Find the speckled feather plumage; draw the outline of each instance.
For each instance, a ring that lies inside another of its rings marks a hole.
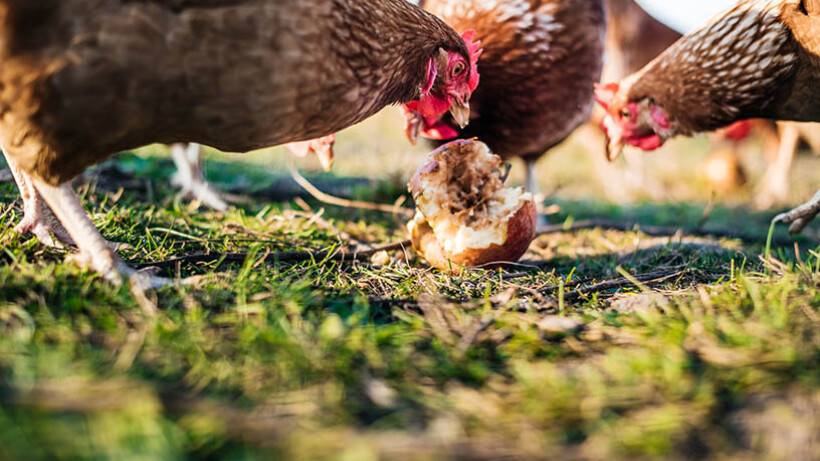
[[[233,152],[325,136],[363,120],[386,105],[414,99],[425,77],[426,64],[439,47],[466,55],[466,48],[458,35],[437,18],[402,0],[0,0],[0,141],[24,169],[54,184],[67,180],[91,165],[118,151],[154,142],[194,141]]]
[[[603,0],[428,0],[422,3],[424,8],[442,18],[459,32],[470,29],[476,29],[484,51],[479,63],[481,82],[471,101],[473,116],[470,124],[461,134],[466,137],[478,136],[495,152],[506,157],[515,156],[536,157],[563,140],[588,118],[592,105],[592,85],[600,79],[605,31],[605,18]]]
[[[738,120],[753,118],[770,118],[787,120],[820,121],[820,17],[807,15],[803,3],[798,0],[744,0],[699,30],[687,35],[647,67],[621,84],[627,88],[626,101],[639,101],[650,98],[665,111],[671,124],[670,133],[663,135],[688,134],[720,128]]]

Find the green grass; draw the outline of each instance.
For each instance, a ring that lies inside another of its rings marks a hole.
[[[64,261],[65,254],[10,231],[22,212],[12,183],[0,187],[0,459],[496,459],[504,457],[527,459],[811,459],[820,456],[816,433],[820,430],[820,257],[810,239],[800,240],[799,249],[776,244],[769,259],[763,258],[770,214],[717,206],[706,227],[758,231],[758,241],[667,236],[597,229],[539,237],[521,266],[507,271],[475,271],[456,278],[428,269],[410,252],[394,252],[388,265],[310,261],[298,264],[265,263],[266,252],[338,250],[344,233],[361,242],[378,244],[405,238],[402,223],[383,215],[327,207],[311,202],[309,211],[295,203],[251,199],[225,214],[198,211],[177,199],[165,183],[169,164],[163,157],[124,155],[116,162],[146,187],[104,191],[101,179],[79,190],[104,237],[129,244],[122,254],[131,263],[152,262],[198,252],[248,252],[254,255],[241,265],[189,265],[167,275],[202,276],[195,286],[167,288],[149,295],[160,313],[146,316],[127,287],[116,288]],[[694,227],[703,217],[703,203],[609,205],[592,196],[582,201],[564,198],[553,223],[601,217],[650,225]],[[250,163],[222,164],[216,156],[208,165],[221,186],[267,183],[278,176]],[[668,269],[677,274],[659,283],[622,285],[619,289],[577,294],[576,287]],[[403,192],[398,174],[385,170],[377,187],[354,191],[362,198],[392,202]]]

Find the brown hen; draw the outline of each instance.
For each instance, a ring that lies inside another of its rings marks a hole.
[[[677,135],[690,135],[727,126],[737,121],[755,118],[801,121],[818,121],[820,115],[820,0],[743,0],[736,6],[715,18],[702,28],[687,35],[642,70],[628,77],[620,84],[607,84],[598,89],[598,98],[607,109],[607,128],[613,153],[617,153],[625,143],[646,149],[659,147],[665,140]]]
[[[652,17],[633,0],[607,0],[608,11],[606,53],[602,82],[618,81],[641,69],[683,36]],[[820,132],[815,124],[803,124],[792,122],[779,122],[776,127],[771,121],[755,120],[748,125],[762,142],[767,164],[766,174],[755,194],[755,206],[762,209],[770,208],[773,204],[785,201],[788,195],[788,175],[797,146],[798,140],[801,135],[811,140]],[[646,178],[641,172],[628,171],[629,180],[619,182],[614,170],[596,155],[593,159],[607,191],[613,197],[624,197],[625,191],[645,182]],[[724,159],[730,164],[740,168],[737,150],[742,141],[715,134],[710,139],[723,147],[712,154],[711,160]],[[605,112],[601,109],[595,111],[592,123],[598,128]],[[641,163],[640,156],[628,159],[633,171]],[[726,149],[734,150],[735,159],[729,159]],[[820,146],[820,140],[813,145]],[[703,165],[707,170],[710,165]]]
[[[687,35],[651,63],[619,84],[606,84],[597,90],[598,99],[606,108],[608,114],[604,121],[610,140],[608,147],[612,157],[616,157],[626,143],[647,150],[657,149],[668,139],[677,135],[690,135],[723,127],[740,120],[755,118],[798,121],[820,121],[820,0],[743,0],[734,7],[720,14],[701,28]],[[793,212],[779,216],[777,220],[794,223],[791,231],[800,231],[820,210],[820,193],[811,202]]]
[[[475,30],[484,50],[479,63],[481,82],[470,101],[471,117],[469,126],[460,130],[449,118],[427,121],[421,132],[426,137],[443,140],[454,137],[478,137],[494,152],[506,158],[520,156],[527,163],[527,186],[531,193],[539,188],[534,164],[546,151],[565,140],[575,129],[588,120],[593,104],[593,84],[600,80],[605,32],[605,14],[603,0],[427,0],[420,3],[424,8],[442,18],[458,32]]]
[[[151,143],[197,142],[228,151],[242,151],[325,136],[365,119],[387,105],[419,99],[434,101],[437,109],[455,107],[463,115],[462,102],[469,98],[470,57],[463,39],[442,21],[403,0],[0,0],[0,142],[25,201],[26,216],[18,229],[76,244],[85,263],[114,282],[133,273],[104,241],[66,183],[85,169],[114,153]]]

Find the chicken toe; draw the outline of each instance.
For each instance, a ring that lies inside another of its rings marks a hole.
[[[193,143],[186,145],[176,144],[171,147],[171,154],[178,171],[172,176],[171,183],[181,189],[181,195],[197,200],[209,208],[219,211],[226,211],[229,207],[224,200],[211,186],[205,179],[202,169],[200,155],[201,145]]]
[[[64,248],[68,246],[74,246],[73,240],[48,207],[42,205],[42,199],[38,197],[38,205],[32,205],[24,202],[25,213],[23,219],[15,226],[14,231],[19,234],[24,235],[34,235],[40,243],[49,247],[56,248]]]
[[[7,162],[23,199],[24,216],[14,229],[16,233],[23,235],[34,235],[40,243],[49,247],[62,249],[76,246],[74,241],[68,232],[51,210],[39,192],[35,187],[30,176],[17,166],[12,159],[7,157]],[[106,241],[106,245],[115,251],[128,245]]]
[[[773,222],[791,224],[789,230],[790,234],[800,234],[810,222],[813,221],[820,211],[820,191],[818,191],[811,200],[788,212],[780,214],[774,218]]]
[[[325,171],[331,171],[333,167],[334,157],[333,148],[335,141],[335,133],[327,136],[306,141],[289,143],[285,145],[291,152],[298,157],[303,158],[311,153],[315,153],[320,163]]]

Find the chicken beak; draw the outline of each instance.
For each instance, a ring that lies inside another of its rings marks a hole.
[[[624,148],[624,144],[623,140],[619,137],[608,137],[606,145],[606,153],[607,159],[611,162],[613,162],[619,158],[622,153]]]
[[[625,145],[623,129],[619,124],[614,121],[610,115],[606,115],[602,121],[602,127],[606,135],[606,157],[611,162],[615,161],[622,153]]]
[[[418,114],[414,113],[409,113],[405,115],[405,133],[407,138],[411,145],[415,146],[421,134],[422,128],[424,124],[424,118]]]
[[[454,98],[454,102],[451,106],[450,111],[454,121],[459,127],[463,129],[469,124],[470,116],[470,107],[469,102],[462,101],[462,98]]]

